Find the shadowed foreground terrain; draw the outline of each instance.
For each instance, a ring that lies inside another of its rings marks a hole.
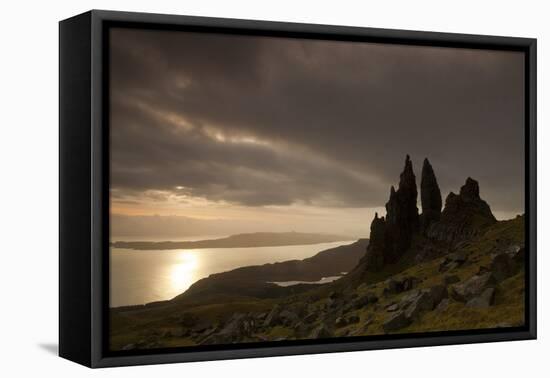
[[[371,224],[370,241],[361,240],[353,244],[328,250],[309,259],[255,267],[246,267],[208,277],[195,283],[184,293],[171,300],[152,304],[111,309],[110,319],[111,349],[125,350],[183,346],[356,336],[520,326],[524,324],[524,304],[525,282],[524,215],[503,222],[495,219],[488,204],[480,198],[479,184],[469,177],[458,193],[450,193],[443,204],[435,173],[428,161],[424,160],[420,189],[421,215],[417,207],[417,185],[411,161],[408,156],[397,189],[391,188],[385,217],[375,216]],[[332,264],[334,272],[350,272],[332,283],[318,285],[303,284],[286,287],[275,286],[271,281],[300,280],[318,280]]]

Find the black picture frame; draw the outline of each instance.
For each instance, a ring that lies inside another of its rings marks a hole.
[[[59,22],[59,81],[60,168],[59,283],[59,355],[89,367],[102,367],[304,354],[471,343],[536,339],[536,305],[536,39],[396,30],[198,17],[93,10]],[[525,151],[526,267],[526,326],[513,328],[327,339],[243,344],[207,347],[164,349],[145,351],[109,352],[107,347],[108,305],[109,197],[108,69],[109,59],[106,43],[109,27],[122,25],[142,28],[179,30],[357,41],[521,51],[525,54]]]

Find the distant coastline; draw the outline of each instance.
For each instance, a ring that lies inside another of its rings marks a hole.
[[[116,241],[111,243],[111,247],[124,249],[143,250],[162,250],[185,249],[224,248],[242,248],[302,245],[347,241],[354,239],[348,236],[311,233],[289,232],[283,232],[279,233],[271,232],[258,232],[256,233],[245,233],[228,236],[223,238],[192,241]]]

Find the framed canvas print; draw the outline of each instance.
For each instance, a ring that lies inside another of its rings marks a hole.
[[[486,36],[101,11],[92,11],[60,22],[60,356],[91,367],[145,364],[527,339],[536,338],[536,152],[536,39]]]

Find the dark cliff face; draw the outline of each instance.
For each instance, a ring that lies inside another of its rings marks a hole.
[[[371,271],[376,271],[381,269],[384,264],[384,258],[386,251],[386,239],[387,235],[386,230],[386,223],[384,217],[379,218],[377,212],[370,226],[370,235],[369,244],[367,248],[367,252],[359,264],[364,263],[367,268]]]
[[[426,158],[423,165],[421,181],[421,193],[422,215],[418,214],[417,201],[418,196],[416,182],[411,160],[407,154],[404,169],[400,176],[400,182],[397,190],[392,186],[390,190],[390,197],[386,205],[386,218],[376,215],[371,224],[370,242],[364,257],[360,262],[358,269],[374,272],[382,269],[385,265],[395,263],[410,249],[413,239],[417,236],[428,243],[431,241],[447,243],[451,248],[456,244],[476,235],[486,227],[496,222],[488,204],[480,198],[479,184],[475,180],[468,178],[458,194],[450,193],[445,202],[445,207],[442,212],[442,201],[440,189],[433,168]]]
[[[386,215],[387,229],[387,252],[385,256],[385,262],[395,262],[409,248],[413,234],[419,229],[419,215],[417,205],[417,199],[418,195],[416,181],[411,160],[407,154],[404,169],[400,176],[400,182],[396,192],[392,186],[390,194],[390,199],[386,205],[387,217]]]
[[[422,207],[421,224],[421,228],[424,232],[428,228],[430,224],[440,219],[442,206],[442,199],[440,189],[433,169],[428,159],[425,159],[423,165],[421,179],[421,201]]]
[[[407,154],[404,169],[400,176],[400,182],[397,190],[392,186],[390,190],[390,197],[386,205],[387,217],[379,218],[377,214],[372,222],[371,227],[370,243],[364,260],[366,269],[370,271],[376,271],[382,268],[386,264],[396,262],[409,248],[414,234],[419,230],[419,215],[417,205],[417,199],[418,195],[417,191],[416,180],[410,158]]]

